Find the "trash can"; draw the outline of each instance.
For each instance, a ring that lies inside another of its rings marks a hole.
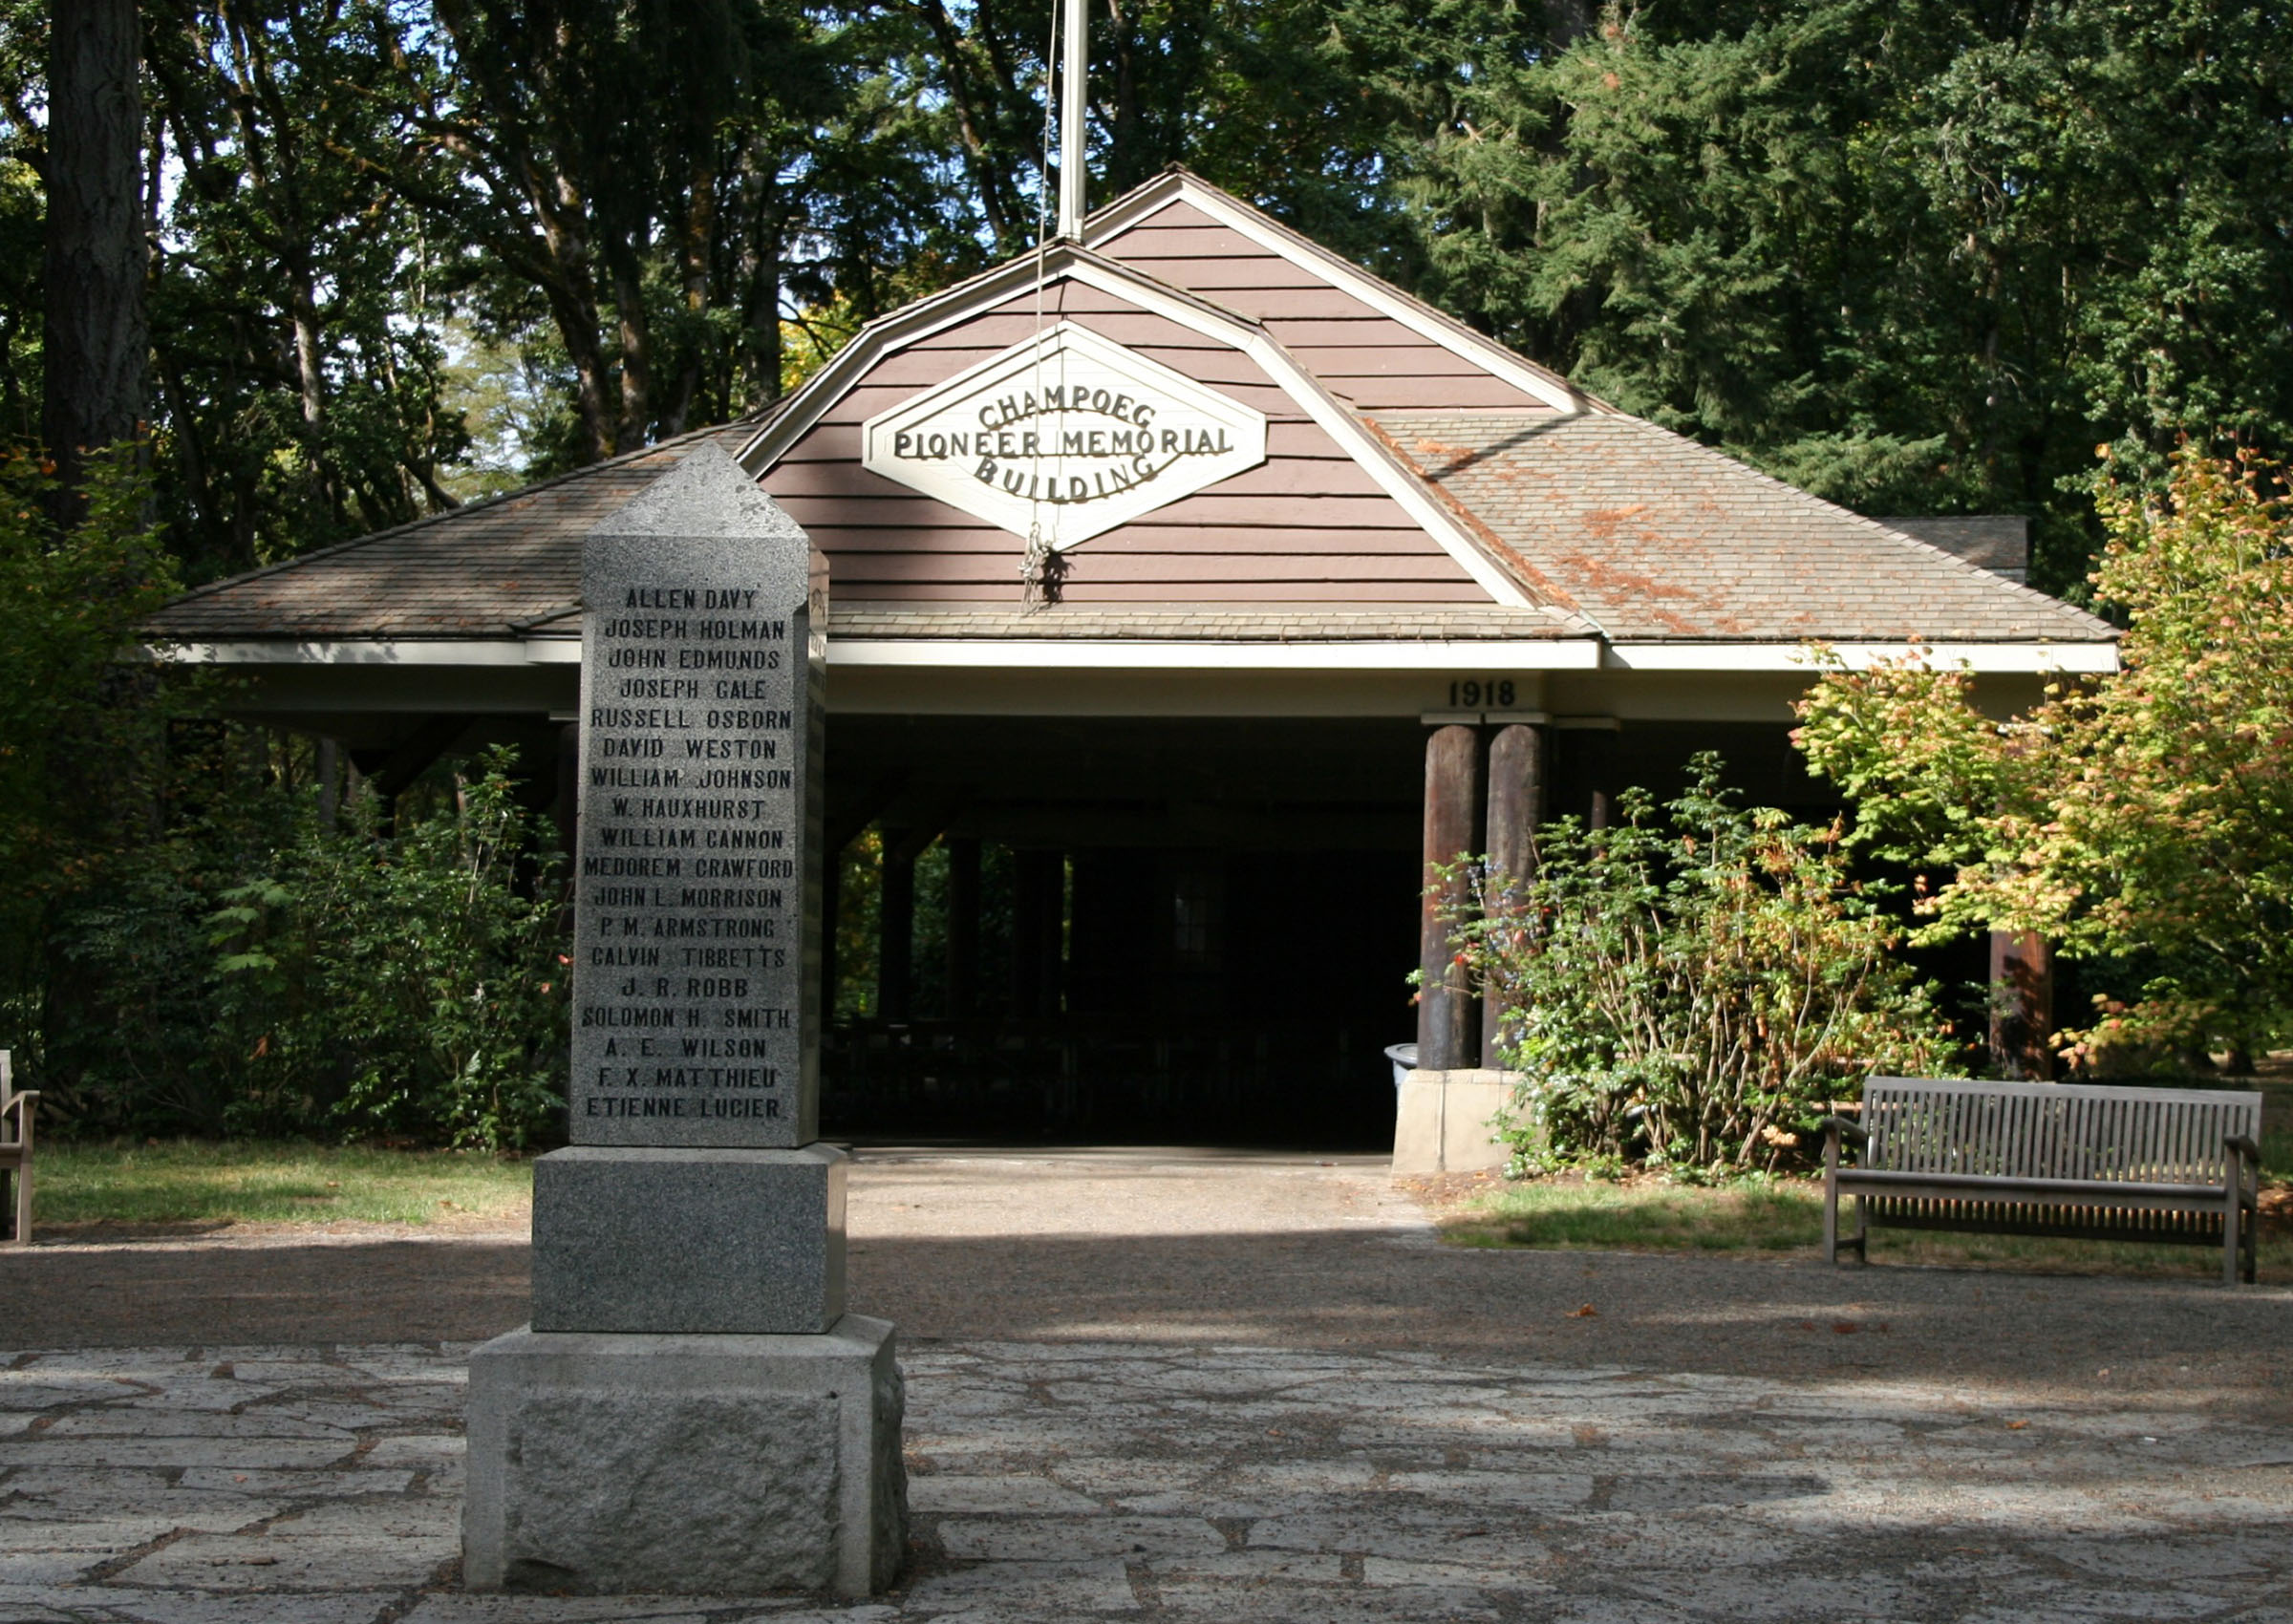
[[[1408,1071],[1418,1066],[1418,1045],[1414,1040],[1386,1047],[1382,1052],[1392,1064],[1394,1085],[1398,1096]]]

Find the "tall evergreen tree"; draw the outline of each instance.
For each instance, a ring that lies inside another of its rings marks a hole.
[[[441,278],[462,252],[430,235],[418,212],[375,182],[370,155],[406,142],[406,115],[372,92],[396,51],[396,22],[382,0],[285,0],[265,10],[181,1],[147,8],[153,108],[146,162],[179,177],[160,216],[153,287],[161,495],[179,548],[198,577],[220,573],[409,519],[452,502],[443,479],[467,438],[442,404]]]
[[[1437,79],[1453,87],[1449,106],[1391,123],[1392,188],[1421,259],[1420,288],[1598,393],[1865,511],[2010,511],[2038,519],[2041,578],[2060,588],[2081,580],[2095,539],[2087,496],[2097,441],[2155,472],[2183,430],[2281,448],[2293,431],[2293,20],[2269,8],[2222,8],[2178,0],[2064,0],[2010,7],[1960,0],[1808,0],[1689,9],[1613,6],[1566,52],[1534,50],[1518,11],[1428,17],[1422,7],[1362,0],[1363,38],[1422,40],[1444,74],[1417,74],[1393,51],[1363,68],[1404,108]]]

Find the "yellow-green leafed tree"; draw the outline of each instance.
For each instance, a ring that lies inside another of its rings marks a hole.
[[[2097,603],[2124,621],[2117,673],[2050,684],[2038,707],[2000,723],[1977,709],[1967,673],[1933,669],[1920,654],[1864,673],[1832,668],[1802,705],[1798,740],[1813,770],[1839,782],[1857,805],[1860,841],[1925,870],[1932,883],[1920,899],[1931,938],[1980,928],[2043,933],[2065,954],[2089,962],[2101,986],[2090,1020],[2060,1037],[2073,1061],[2092,1062],[2108,1050],[2166,1052],[2204,1042],[2250,1052],[2293,1026],[2293,515],[2282,470],[2252,457],[2224,459],[2188,450],[2162,494],[2112,486],[2100,502],[2110,540],[2091,579]]]

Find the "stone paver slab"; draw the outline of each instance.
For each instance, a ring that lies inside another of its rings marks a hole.
[[[2198,1392],[2178,1411],[2152,1400],[2122,1412],[2100,1391],[1997,1400],[1958,1383],[1892,1378],[1864,1392],[1833,1372],[1810,1381],[1459,1360],[1435,1355],[996,1341],[920,1346],[908,1356],[917,1563],[903,1589],[862,1609],[802,1598],[478,1597],[451,1589],[463,1467],[456,1416],[466,1346],[165,1350],[16,1357],[6,1385],[30,1431],[0,1439],[0,1622],[95,1624],[1066,1624],[1076,1618],[1349,1624],[1487,1619],[1499,1624],[1720,1624],[1824,1618],[1860,1624],[2157,1620],[2293,1624],[2293,1420],[2218,1411]],[[219,1387],[258,1388],[260,1402],[217,1407]]]

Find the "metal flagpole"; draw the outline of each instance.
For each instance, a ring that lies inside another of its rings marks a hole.
[[[1043,69],[1043,118],[1037,200],[1034,295],[1035,329],[1033,349],[1034,396],[1039,400],[1043,394],[1045,265],[1049,233],[1049,175],[1057,99],[1053,58],[1060,54],[1061,28],[1073,25],[1073,8],[1061,0],[1062,9],[1052,11]],[[1032,614],[1050,605],[1056,592],[1055,551],[1041,526],[1041,505],[1035,494],[1037,480],[1029,479],[1029,526],[1027,545],[1019,568],[1022,585],[1022,612]],[[1060,209],[1062,234],[1066,229],[1065,167],[1063,163]]]
[[[1059,235],[1080,242],[1086,204],[1086,174],[1084,132],[1088,64],[1086,0],[1063,0],[1065,44],[1060,117],[1061,155]]]

